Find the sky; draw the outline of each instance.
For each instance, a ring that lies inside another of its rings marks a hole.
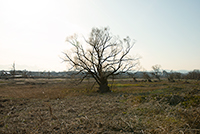
[[[162,69],[171,70],[189,70],[200,69],[200,0],[0,0],[0,70],[8,70],[12,69],[12,65],[15,61],[16,70],[41,71],[67,71],[67,64],[63,62],[62,57],[65,56],[61,53],[65,51],[71,46],[65,41],[68,36],[77,33],[87,37],[93,27],[109,27],[112,34],[117,35],[122,39],[127,36],[136,41],[135,45],[130,52],[130,55],[137,55],[141,56],[140,63],[142,70],[152,70],[152,66],[157,64],[161,65]]]

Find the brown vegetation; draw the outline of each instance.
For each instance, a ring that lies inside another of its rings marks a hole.
[[[35,80],[31,79],[18,79],[13,80],[0,80],[0,133],[134,133],[200,133],[200,81],[189,81],[185,83],[181,81],[171,83],[166,80],[159,82],[133,82],[132,79],[119,79],[114,82],[108,80],[112,93],[102,94],[95,93],[98,88],[96,84],[92,90],[91,88],[95,82],[89,79],[84,81],[81,85],[75,86],[71,84],[71,80],[61,79],[39,79]]]

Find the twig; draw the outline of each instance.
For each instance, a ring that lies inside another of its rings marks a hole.
[[[119,118],[127,125],[128,125],[131,130],[134,131],[133,128],[134,127],[122,118]]]
[[[42,117],[41,118],[41,113],[37,113],[42,123],[44,121]]]
[[[49,104],[49,109],[51,117],[53,115],[51,106]]]
[[[158,127],[161,128],[165,133],[165,129],[161,126]]]
[[[194,124],[199,116],[199,114],[195,119],[191,126],[191,128],[192,128]]]

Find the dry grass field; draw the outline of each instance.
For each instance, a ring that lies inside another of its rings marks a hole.
[[[124,133],[149,134],[153,133],[164,134],[178,134],[196,134],[200,133],[200,81],[179,81],[171,83],[164,80],[160,82],[134,82],[130,79],[118,79],[113,82],[109,82],[113,93],[102,94],[96,93],[98,85],[93,85],[93,80],[86,80],[81,84],[77,86],[73,85],[74,81],[63,79],[16,79],[14,80],[0,80],[0,133],[65,133],[78,133],[76,134],[85,133],[97,134]]]

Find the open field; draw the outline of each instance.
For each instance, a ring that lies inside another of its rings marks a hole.
[[[111,87],[112,93],[102,94],[96,93],[98,85],[93,85],[93,80],[86,80],[81,84],[77,86],[73,85],[73,81],[64,79],[16,79],[14,80],[0,80],[0,133],[92,133],[108,133],[139,133],[143,134],[150,133],[184,133],[195,134],[200,133],[200,81],[179,81],[171,83],[167,81],[155,82],[134,82],[130,79],[118,79],[113,82],[110,80],[109,84]]]

